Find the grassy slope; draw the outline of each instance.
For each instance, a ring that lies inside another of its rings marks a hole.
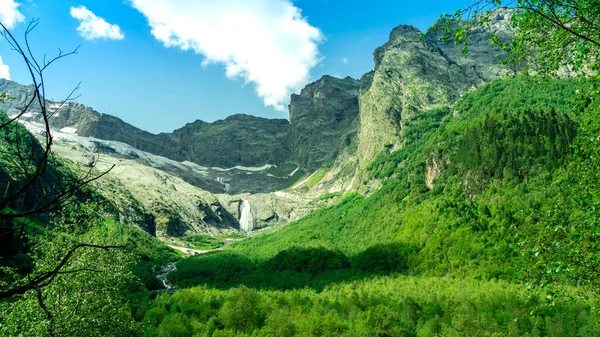
[[[296,246],[322,247],[340,250],[348,255],[355,255],[376,244],[399,242],[419,246],[420,252],[413,261],[416,272],[431,275],[444,275],[449,273],[487,278],[515,275],[513,269],[519,267],[506,265],[506,259],[514,255],[511,249],[511,226],[525,216],[525,209],[534,210],[538,202],[546,202],[553,196],[545,187],[553,172],[562,165],[569,150],[568,139],[573,132],[569,104],[574,94],[574,87],[563,81],[545,83],[532,79],[513,78],[509,80],[495,82],[465,97],[453,110],[463,112],[459,117],[449,119],[450,109],[423,112],[408,122],[405,133],[406,146],[401,150],[379,158],[370,165],[372,176],[385,180],[383,188],[367,199],[357,195],[349,195],[336,205],[314,213],[280,231],[260,236],[234,245],[233,249],[255,260],[269,259],[282,250]],[[436,158],[442,162],[443,174],[434,182],[435,188],[430,191],[424,186],[427,161]],[[501,149],[501,155],[489,151],[494,146]],[[526,107],[533,111],[543,111],[538,113],[523,114]],[[557,114],[544,113],[553,107]],[[515,135],[521,129],[523,134]]]
[[[566,81],[541,82],[535,79],[513,78],[495,82],[465,97],[455,108],[422,112],[404,123],[404,149],[376,159],[369,167],[369,174],[384,181],[383,187],[368,199],[356,194],[346,196],[336,205],[316,212],[280,231],[257,236],[234,245],[231,250],[187,259],[179,263],[172,280],[184,287],[202,284],[206,286],[181,290],[171,297],[164,295],[150,305],[148,292],[133,298],[136,318],[144,319],[148,335],[175,336],[205,335],[212,336],[246,335],[261,336],[493,336],[594,336],[600,334],[597,318],[586,303],[545,302],[544,295],[527,292],[515,281],[524,277],[526,260],[516,248],[516,244],[535,232],[540,216],[552,208],[563,187],[556,183],[577,172],[571,172],[571,146],[579,117],[569,108],[576,86]],[[99,235],[137,244],[133,253],[141,258],[134,273],[151,289],[160,286],[150,271],[157,264],[163,264],[175,258],[170,250],[141,231],[108,221]],[[431,190],[425,186],[426,167],[437,165],[441,170]],[[565,203],[564,214],[575,214],[572,221],[588,216],[574,203]],[[579,196],[578,189],[572,188],[567,195]],[[3,142],[3,152],[11,142]]]
[[[498,281],[479,281],[464,279],[394,276],[381,276],[365,280],[336,284],[322,291],[316,291],[310,288],[289,290],[258,290],[244,286],[223,290],[200,287],[179,290],[173,296],[165,295],[158,297],[146,314],[144,319],[146,336],[354,336],[358,337],[371,336],[474,336],[597,336],[600,331],[598,322],[588,306],[558,301],[552,307],[545,305],[544,300],[537,296],[533,296],[521,287]]]
[[[525,292],[517,282],[525,276],[527,259],[515,248],[525,235],[535,235],[539,214],[553,205],[558,189],[552,182],[568,174],[571,148],[579,118],[570,107],[578,85],[564,80],[545,82],[537,79],[517,77],[495,82],[467,95],[454,108],[422,112],[405,123],[403,149],[376,159],[369,167],[369,174],[384,181],[383,188],[367,198],[352,193],[333,206],[317,211],[279,231],[257,236],[233,245],[231,250],[183,260],[171,278],[183,287],[201,285],[205,287],[180,290],[173,298],[161,297],[145,316],[149,335],[174,333],[170,329],[181,328],[183,334],[200,333],[216,336],[250,335],[307,336],[369,335],[378,336],[523,336],[592,336],[598,333],[594,317],[586,304],[558,303],[550,307],[541,299],[545,295]],[[251,320],[239,327],[230,319],[243,307],[245,313],[256,311],[258,316],[241,315]],[[435,162],[439,169],[433,189],[426,188],[425,175]],[[210,304],[190,304],[191,298],[202,298]]]

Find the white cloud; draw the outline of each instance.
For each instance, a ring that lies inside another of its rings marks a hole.
[[[278,110],[284,110],[292,92],[296,92],[308,82],[310,70],[320,62],[321,58],[318,51],[318,44],[324,39],[320,30],[310,25],[290,0],[229,0],[225,1],[205,0],[130,0],[131,5],[147,17],[153,36],[167,47],[174,47],[204,55],[204,64],[218,63],[225,65],[226,75],[230,78],[238,77],[255,84],[257,95],[263,99],[265,106],[271,106]]]
[[[82,37],[88,40],[101,39],[120,40],[124,39],[124,35],[118,25],[109,23],[102,18],[98,17],[84,6],[77,7],[71,7],[70,12],[71,16],[81,22],[77,29],[77,30]]]
[[[5,79],[10,80],[10,70],[9,66],[4,64],[1,56],[0,58],[0,78],[4,78]]]
[[[0,21],[8,28],[13,28],[16,24],[24,21],[25,17],[18,9],[20,5],[13,0],[0,0]]]
[[[346,64],[348,63],[348,58],[344,57],[343,56],[342,61],[345,65]]]

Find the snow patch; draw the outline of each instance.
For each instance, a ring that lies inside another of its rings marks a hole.
[[[258,172],[267,170],[272,167],[276,167],[276,165],[268,164],[265,165],[261,167],[255,167],[235,166],[230,168],[226,168],[212,167],[210,168],[216,171],[220,171],[224,172],[227,171],[236,170],[254,172]]]
[[[226,183],[226,181],[224,177],[219,177],[215,180],[218,182],[223,185],[224,185],[224,193],[228,193],[230,188],[230,184],[228,183]]]
[[[55,102],[48,104],[48,109],[53,110],[63,110],[67,108],[67,104],[63,103]]]
[[[268,174],[267,170],[275,165],[268,164],[261,167],[252,167],[238,166],[230,168],[214,168],[202,166],[188,161],[180,162],[139,150],[127,144],[121,142],[104,140],[90,137],[83,137],[76,134],[77,129],[72,127],[66,127],[59,130],[51,130],[54,140],[58,142],[71,143],[75,143],[79,144],[88,151],[95,153],[101,153],[106,152],[110,155],[122,155],[134,158],[148,166],[164,170],[168,172],[173,170],[180,171],[184,174],[190,177],[201,176],[213,181],[210,186],[219,186],[214,183],[215,179],[223,188],[218,188],[218,193],[230,194],[237,186],[231,183],[241,176],[263,175],[273,180],[273,176]],[[42,123],[33,122],[32,120],[21,119],[19,122],[37,136],[44,137],[46,132],[45,127]],[[281,179],[286,177],[275,177]]]
[[[70,134],[76,134],[77,130],[76,128],[69,127],[65,127],[63,128],[58,132]]]

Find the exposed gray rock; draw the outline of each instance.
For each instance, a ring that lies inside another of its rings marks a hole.
[[[441,32],[428,33],[423,38],[416,27],[403,25],[393,29],[388,42],[374,52],[375,69],[358,80],[326,76],[304,88],[299,95],[292,95],[290,106],[290,121],[279,119],[273,120],[238,114],[211,124],[198,120],[170,133],[153,134],[139,129],[113,116],[99,113],[78,103],[69,103],[63,106],[50,102],[51,111],[55,110],[51,122],[57,142],[55,149],[59,155],[88,167],[96,154],[102,153],[99,169],[118,164],[114,172],[97,182],[98,186],[115,204],[122,216],[121,221],[133,223],[158,236],[179,236],[194,233],[219,233],[238,230],[240,217],[246,200],[245,227],[255,229],[298,219],[321,205],[326,205],[348,191],[360,188],[365,165],[381,153],[401,148],[404,119],[417,111],[451,105],[466,92],[497,78],[512,74],[516,70],[499,63],[506,55],[504,51],[491,48],[486,36],[492,32],[507,40],[512,35],[508,25],[510,11],[499,11],[494,14],[486,32],[479,29],[472,31],[468,54],[461,53],[462,46],[440,40]],[[12,99],[0,103],[0,109],[13,116],[30,96],[33,87],[22,86],[10,81],[0,80],[0,92],[8,92]],[[305,178],[291,186],[293,172],[311,173],[327,164],[327,169],[319,170],[322,177],[316,185]],[[34,108],[22,117],[21,121],[30,129],[39,128],[40,116]],[[438,171],[434,163],[427,163],[428,187],[432,187]],[[370,186],[375,189],[382,184],[376,180]]]
[[[99,113],[81,104],[70,102],[63,104],[49,102],[50,124],[55,129],[81,136],[126,143],[140,150],[181,162],[188,161],[199,165],[220,167],[278,165],[292,162],[306,169],[313,169],[332,161],[339,152],[356,137],[358,109],[358,93],[359,81],[350,78],[340,79],[325,75],[320,81],[310,84],[298,95],[293,95],[290,107],[290,122],[284,119],[268,119],[246,115],[234,115],[212,123],[208,123],[198,120],[170,133],[153,134],[133,126],[114,116]],[[18,113],[18,108],[23,107],[34,90],[31,86],[23,86],[14,82],[0,79],[0,92],[8,92],[12,99],[0,103],[0,109],[12,116]],[[20,119],[40,123],[44,121],[35,105]],[[210,186],[197,182],[204,189]],[[276,184],[272,188],[281,189],[281,185]],[[255,192],[249,189],[238,192]]]
[[[198,120],[170,133],[153,134],[133,126],[114,116],[99,113],[79,103],[69,102],[62,104],[48,101],[48,111],[51,115],[50,124],[54,129],[86,137],[123,142],[141,150],[182,162],[189,161],[200,165],[221,167],[246,166],[262,166],[268,164],[278,164],[288,162],[291,157],[288,143],[288,121],[284,119],[269,119],[246,115],[236,115],[211,123],[206,123]],[[7,92],[12,98],[0,103],[0,110],[4,111],[10,116],[16,115],[32,96],[33,86],[24,86],[11,81],[0,79],[0,92]],[[22,116],[22,120],[39,123],[43,122],[39,107],[33,104],[30,110]]]
[[[94,162],[96,172],[104,172],[113,167],[108,174],[93,182],[98,192],[106,197],[116,209],[120,222],[137,225],[148,232],[159,237],[170,236],[180,236],[192,234],[214,234],[227,233],[236,231],[239,225],[236,218],[230,214],[212,194],[187,183],[181,179],[168,173],[140,163],[134,160],[105,155],[98,156],[81,145],[76,143],[57,141],[53,148],[53,152],[79,166],[86,167],[90,161]]]
[[[358,100],[360,81],[348,77],[341,79],[329,76],[325,76],[319,80],[306,86],[299,95],[292,95],[289,108],[290,112],[290,141],[293,161],[303,168],[315,169],[334,160],[339,153],[352,142],[356,136],[358,123],[357,119],[359,111]]]
[[[516,71],[499,62],[507,56],[505,51],[491,47],[486,37],[492,33],[498,34],[504,39],[508,39],[510,32],[507,26],[510,13],[503,11],[492,16],[493,21],[489,26],[490,30],[484,31],[480,28],[473,30],[468,54],[461,53],[462,46],[449,42],[440,42],[441,31],[435,32],[421,37],[421,32],[413,26],[401,25],[393,30],[387,43],[374,51],[375,70],[363,77],[360,98],[361,121],[359,140],[359,153],[361,166],[365,165],[382,152],[397,149],[401,144],[402,121],[416,111],[450,105],[459,99],[462,94],[494,79],[512,74]]]
[[[104,154],[120,159],[132,160],[144,165],[161,170],[176,176],[193,185],[211,193],[227,193],[231,194],[268,192],[277,191],[290,186],[292,177],[288,175],[275,176],[269,173],[272,166],[252,167],[236,166],[229,168],[223,168],[202,166],[188,161],[181,162],[140,150],[130,145],[120,142],[80,136],[70,133],[53,130],[52,134],[55,141],[82,145],[87,153]],[[41,123],[21,121],[32,134],[40,136],[45,134],[45,129]]]
[[[203,165],[207,165],[223,167],[244,166],[262,166],[268,164],[281,164],[287,162],[290,155],[288,140],[288,121],[284,119],[269,119],[239,114],[211,123],[206,123],[199,121],[188,124],[182,128],[174,131],[171,137],[177,145],[174,159],[182,161],[187,160]]]
[[[285,223],[297,220],[314,210],[318,206],[310,204],[310,196],[296,193],[279,191],[281,192],[254,194],[228,195],[218,195],[216,196],[227,211],[233,215],[238,220],[242,217],[242,213],[244,206],[244,201],[248,202],[250,206],[250,210],[253,221],[252,230],[256,230],[281,223]]]

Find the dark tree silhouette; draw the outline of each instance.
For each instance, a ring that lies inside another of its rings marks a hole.
[[[54,104],[46,99],[45,72],[54,63],[64,58],[77,53],[78,47],[69,52],[59,51],[58,56],[48,59],[44,56],[41,62],[34,56],[29,41],[30,34],[39,25],[39,20],[32,20],[25,31],[24,42],[20,43],[6,26],[0,23],[1,34],[5,40],[21,57],[29,73],[33,85],[33,89],[24,106],[18,108],[18,114],[9,117],[0,111],[0,246],[0,300],[23,294],[29,291],[37,291],[40,307],[52,318],[42,300],[41,289],[52,283],[58,275],[79,272],[83,270],[64,270],[77,251],[85,249],[117,249],[125,246],[106,246],[82,243],[66,248],[64,256],[56,261],[55,267],[44,271],[35,271],[32,267],[16,268],[7,263],[10,257],[17,254],[26,255],[31,248],[30,233],[24,229],[32,219],[47,219],[50,212],[59,211],[69,204],[78,201],[87,196],[86,186],[92,182],[107,174],[110,170],[98,174],[92,165],[87,172],[80,176],[60,168],[60,163],[53,157],[52,150],[53,140],[50,122],[53,115],[71,101],[77,98],[75,94],[79,85],[63,100]],[[40,114],[44,131],[40,142],[20,124],[21,117],[29,113]],[[1,93],[0,99],[5,100],[11,98],[5,93]]]

